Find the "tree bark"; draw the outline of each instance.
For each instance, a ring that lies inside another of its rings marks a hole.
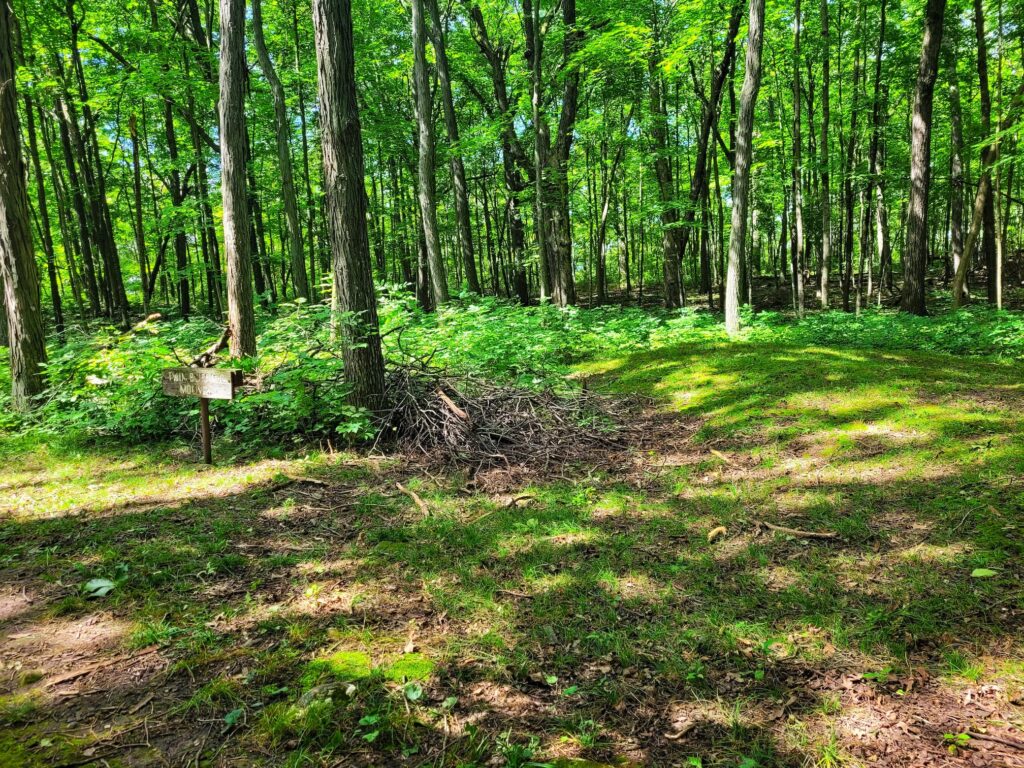
[[[663,262],[662,266],[664,298],[665,307],[670,310],[683,306],[684,299],[680,269],[682,257],[682,240],[678,209],[674,201],[674,187],[671,160],[668,153],[667,130],[667,115],[662,77],[656,56],[652,58],[648,66],[650,82],[651,144],[655,156],[654,161],[661,210]]]
[[[355,83],[353,35],[350,0],[313,0],[313,12],[318,68],[324,181],[335,286],[334,310],[347,314],[340,326],[345,378],[352,390],[351,399],[354,404],[372,409],[383,406],[384,372],[366,217],[366,200],[362,143]]]
[[[925,15],[925,28],[918,72],[913,111],[911,146],[911,186],[908,211],[907,240],[904,256],[904,282],[901,307],[904,311],[919,315],[926,315],[926,276],[928,256],[928,212],[930,173],[931,134],[934,88],[937,77],[938,56],[941,44],[946,0],[928,0]]]
[[[481,293],[480,282],[474,258],[474,249],[470,218],[470,209],[464,163],[459,146],[460,135],[454,105],[445,36],[437,0],[425,0],[431,21],[430,33],[435,53],[436,65],[441,94],[446,130],[450,146],[450,161],[453,184],[458,242],[469,290],[474,293]]]
[[[426,31],[423,0],[412,0],[412,39],[414,59],[413,70],[415,111],[418,131],[418,180],[417,193],[425,241],[431,291],[435,307],[445,303],[449,298],[445,265],[438,229],[436,205],[436,188],[434,154],[434,137],[432,115],[432,101],[426,57]]]
[[[793,78],[793,102],[794,106],[793,123],[792,179],[794,208],[794,282],[798,317],[803,317],[805,300],[804,295],[804,238],[803,205],[801,118],[802,93],[801,89],[800,38],[802,21],[800,0],[795,0],[794,7],[795,22],[794,27]]]
[[[733,203],[727,267],[725,298],[725,323],[727,332],[732,335],[738,333],[740,327],[739,314],[739,280],[745,245],[749,203],[750,169],[752,157],[752,140],[754,113],[761,79],[761,56],[765,7],[764,0],[750,0],[747,45],[744,80],[741,93],[736,135],[735,160],[732,190]]]
[[[220,90],[219,111],[224,243],[227,275],[228,325],[230,333],[230,352],[232,357],[250,357],[256,355],[256,345],[249,234],[249,215],[246,185],[246,133],[244,99],[246,65],[244,43],[245,21],[245,0],[220,0]]]
[[[32,406],[34,396],[41,392],[44,386],[42,367],[46,360],[44,330],[39,294],[39,283],[29,222],[29,209],[21,150],[15,74],[11,35],[12,21],[7,3],[0,3],[0,277],[6,321],[12,388],[12,405],[15,410],[26,411]]]
[[[956,54],[955,45],[951,35],[947,45],[949,52],[949,70],[952,81],[949,87],[950,118],[951,126],[951,156],[950,175],[951,197],[950,224],[950,248],[953,274],[957,272],[964,253],[964,235],[963,231],[964,217],[964,143],[962,121],[962,110],[960,92],[956,72]]]
[[[820,0],[821,32],[823,48],[822,71],[822,114],[820,148],[821,220],[820,287],[821,309],[829,308],[829,274],[831,258],[831,207],[829,163],[830,159],[829,145],[830,101],[830,44],[828,0]]]
[[[274,108],[276,145],[278,157],[278,168],[281,175],[281,194],[284,213],[293,284],[298,297],[309,301],[310,294],[305,264],[302,233],[300,226],[289,138],[292,129],[288,118],[284,88],[278,76],[268,51],[264,38],[261,0],[252,0],[252,12],[253,40],[261,70],[270,87]]]
[[[983,0],[973,0],[975,30],[977,45],[977,67],[979,79],[979,93],[981,120],[981,131],[986,140],[992,133],[992,110],[991,93],[988,72],[988,50],[986,40]],[[986,196],[983,206],[983,226],[981,244],[982,261],[986,268],[986,278],[988,301],[996,304],[998,295],[997,278],[995,213],[993,195]]]
[[[23,98],[24,102],[29,142],[29,153],[31,157],[36,185],[37,206],[39,215],[39,227],[47,269],[52,308],[54,315],[55,329],[59,339],[63,341],[65,329],[61,295],[59,289],[54,246],[52,236],[48,202],[46,197],[45,180],[41,164],[35,122],[35,108],[31,96],[26,93]]]

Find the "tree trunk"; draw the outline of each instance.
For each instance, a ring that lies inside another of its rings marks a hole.
[[[300,225],[289,140],[291,125],[288,118],[284,89],[268,52],[264,38],[261,0],[252,0],[252,13],[253,39],[262,73],[269,84],[274,105],[275,131],[279,171],[281,175],[281,195],[284,212],[292,279],[298,297],[309,301],[310,294],[304,258],[302,233]]]
[[[481,293],[480,282],[474,260],[474,250],[470,219],[470,210],[464,164],[459,145],[459,130],[454,106],[444,30],[442,26],[437,0],[425,0],[431,20],[431,35],[435,56],[445,122],[450,147],[451,167],[455,205],[458,242],[466,275],[469,291],[476,293]]]
[[[744,80],[741,93],[736,135],[735,163],[732,190],[733,203],[726,279],[725,302],[725,321],[727,332],[732,335],[739,332],[739,278],[745,245],[749,203],[750,169],[752,157],[752,140],[754,113],[761,79],[761,55],[765,5],[764,0],[750,0],[748,35]]]
[[[794,7],[795,22],[794,27],[793,80],[793,102],[794,106],[793,125],[793,154],[792,177],[794,208],[794,283],[798,317],[803,317],[805,301],[804,296],[804,277],[803,273],[804,257],[803,191],[801,159],[802,144],[801,133],[801,114],[802,94],[801,90],[800,41],[801,26],[802,22],[800,0],[795,0]]]
[[[667,134],[667,117],[662,76],[657,58],[652,57],[648,67],[650,80],[651,145],[655,156],[654,162],[661,206],[660,216],[662,225],[664,302],[667,309],[674,309],[682,306],[684,302],[680,270],[682,255],[681,233],[678,209],[674,202],[674,188],[671,161],[668,153]]]
[[[29,222],[29,209],[21,154],[15,71],[11,40],[11,20],[7,3],[0,3],[0,85],[0,161],[0,282],[3,293],[12,387],[12,407],[20,412],[31,408],[33,397],[43,390],[44,384],[42,366],[46,360],[44,330],[39,294],[39,283]]]
[[[985,28],[983,0],[973,0],[976,39],[977,43],[977,67],[979,78],[979,92],[982,134],[987,141],[992,133],[992,107],[990,86],[988,72],[988,53]],[[986,268],[987,293],[990,303],[997,303],[997,279],[995,210],[993,195],[989,194],[984,201],[982,222],[983,226],[981,242],[982,261]]]
[[[412,0],[412,39],[414,59],[413,72],[416,120],[418,129],[418,198],[425,241],[431,290],[435,307],[445,303],[449,298],[445,265],[439,236],[436,206],[436,188],[434,154],[434,138],[432,116],[432,101],[426,57],[426,33],[423,0]]]
[[[244,106],[246,65],[244,42],[245,22],[245,0],[220,0],[220,89],[219,112],[224,243],[227,273],[228,326],[230,334],[230,352],[232,357],[251,357],[256,355],[256,344],[251,269],[248,201],[246,187],[246,131]]]
[[[31,96],[26,93],[23,98],[24,102],[29,142],[29,148],[35,179],[40,232],[47,269],[52,308],[54,314],[55,328],[59,339],[63,341],[65,328],[61,296],[59,288],[48,203],[46,198],[45,181],[41,164],[35,122],[35,108]]]
[[[831,208],[829,164],[830,160],[829,144],[830,102],[830,44],[828,0],[821,0],[821,32],[823,47],[822,72],[822,114],[820,148],[821,222],[820,280],[821,308],[826,310],[829,306],[829,273],[831,257]]]
[[[925,15],[925,28],[918,72],[913,111],[911,145],[911,187],[909,200],[907,241],[904,256],[904,282],[901,307],[904,311],[920,315],[926,314],[926,276],[928,256],[928,211],[930,176],[931,133],[934,87],[937,76],[938,56],[941,44],[946,0],[928,0]]]
[[[963,231],[964,217],[964,146],[961,99],[956,72],[956,54],[954,38],[950,36],[946,43],[949,53],[949,71],[952,81],[949,87],[950,119],[951,125],[951,154],[950,177],[951,194],[950,227],[950,248],[953,274],[957,272],[964,253],[964,235]]]
[[[339,315],[345,378],[352,391],[352,403],[375,410],[383,404],[384,373],[366,218],[366,195],[364,185],[364,166],[355,82],[353,38],[350,0],[313,0],[313,11],[318,67],[324,181],[335,286],[334,309]]]

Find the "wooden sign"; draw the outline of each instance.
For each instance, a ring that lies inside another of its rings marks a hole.
[[[163,370],[163,391],[165,395],[177,397],[196,397],[210,399],[230,400],[234,398],[235,388],[240,384],[240,371],[221,369],[183,367]]]
[[[235,370],[187,367],[164,369],[162,377],[164,395],[176,397],[198,397],[200,401],[200,429],[205,464],[212,464],[212,446],[209,413],[209,399],[230,400],[234,398],[235,388],[241,384],[241,371]]]

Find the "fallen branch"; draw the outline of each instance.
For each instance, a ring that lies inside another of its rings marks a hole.
[[[81,668],[72,671],[46,681],[42,687],[50,688],[76,679],[121,662],[132,663],[159,650],[159,646],[153,646],[136,654],[123,655],[99,661]]]
[[[396,488],[411,499],[425,516],[430,516],[430,509],[420,496],[414,491],[407,489],[401,482],[396,483]]]
[[[838,533],[830,531],[819,532],[815,531],[806,531],[777,525],[759,520],[755,524],[777,532],[800,538],[829,539],[836,538]]]
[[[230,327],[224,329],[223,333],[218,340],[204,351],[195,357],[189,364],[190,367],[208,368],[212,366],[213,360],[217,354],[227,347],[230,337]]]
[[[1024,742],[1012,739],[989,735],[971,731],[967,731],[967,735],[973,739],[995,743],[999,744],[1020,750],[1024,750]]]
[[[469,422],[470,418],[467,412],[455,404],[453,400],[440,388],[437,391],[438,396],[454,415],[463,420]]]
[[[532,500],[536,498],[533,494],[521,494],[510,499],[506,505],[507,508],[516,508],[520,502],[528,501]]]

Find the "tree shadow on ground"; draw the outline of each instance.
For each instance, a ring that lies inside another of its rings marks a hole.
[[[606,385],[658,395],[680,420],[701,419],[697,436],[622,456],[621,469],[533,484],[525,501],[464,491],[461,478],[418,479],[428,517],[393,487],[409,470],[353,457],[322,460],[299,477],[262,474],[198,494],[73,507],[50,518],[0,518],[0,658],[11,673],[0,679],[2,742],[18,765],[71,763],[95,757],[114,764],[481,765],[575,757],[669,767],[699,756],[705,765],[799,766],[849,758],[885,765],[999,763],[1020,757],[1011,745],[976,740],[951,752],[947,735],[985,729],[1012,742],[1021,686],[1019,630],[1024,600],[1019,588],[1022,497],[1019,369],[981,364],[960,371],[948,357],[738,346],[720,349],[689,348],[635,356],[604,371]],[[91,578],[109,578],[116,586],[107,598],[86,600],[80,586]],[[806,531],[837,533],[832,540],[765,532],[763,521]]]

